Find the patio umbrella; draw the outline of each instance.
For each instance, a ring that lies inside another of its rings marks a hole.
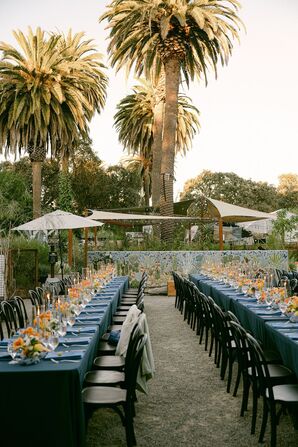
[[[67,230],[80,228],[97,227],[103,225],[101,222],[97,222],[93,220],[60,210],[55,211],[42,216],[12,229],[16,231],[44,231],[44,232],[52,230]],[[61,273],[63,279],[63,272],[62,251],[60,233],[59,234],[59,243],[61,266]]]

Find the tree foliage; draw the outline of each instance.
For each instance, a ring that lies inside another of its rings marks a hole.
[[[224,173],[218,172],[214,173],[206,170],[195,178],[189,180],[185,183],[183,191],[181,195],[181,200],[185,200],[193,198],[196,199],[202,194],[208,197],[224,201],[233,204],[266,212],[274,211],[278,208],[279,198],[275,187],[265,182],[257,182],[250,180],[244,179],[233,173]]]

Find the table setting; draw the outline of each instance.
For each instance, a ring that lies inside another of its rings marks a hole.
[[[225,265],[207,262],[198,274],[190,274],[190,278],[205,295],[211,296],[220,307],[233,312],[245,328],[250,331],[269,348],[278,349],[286,365],[293,369],[298,377],[298,297],[291,294],[286,281],[278,286],[275,281],[274,269],[265,270],[254,264],[235,262],[226,263]]]
[[[29,326],[15,333],[11,339],[5,339],[0,342],[0,386],[1,398],[0,402],[1,432],[1,440],[8,443],[14,429],[11,414],[15,415],[19,422],[18,432],[15,439],[21,445],[24,439],[30,439],[30,446],[39,446],[42,438],[44,446],[63,446],[80,447],[84,445],[85,433],[85,426],[81,392],[85,374],[90,369],[97,350],[97,344],[111,322],[113,310],[117,308],[121,295],[128,287],[128,277],[114,278],[110,275],[105,283],[95,289],[93,280],[87,285],[88,293],[79,282],[74,286],[81,289],[79,296],[72,296],[72,290],[63,296],[52,296],[45,307],[41,307],[34,312]],[[43,412],[36,429],[32,433],[31,424],[32,415],[40,411]],[[52,418],[55,413],[55,431],[51,430],[53,425],[48,423]],[[58,430],[60,437],[57,441],[55,434]],[[112,286],[107,289],[107,283]]]

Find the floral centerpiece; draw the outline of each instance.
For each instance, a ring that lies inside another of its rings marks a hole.
[[[43,332],[49,332],[47,333],[57,332],[59,328],[59,320],[53,316],[52,312],[49,309],[48,311],[40,313],[41,314],[37,316],[34,321],[34,324],[39,327],[39,329]]]
[[[34,364],[39,362],[41,358],[45,356],[48,351],[49,351],[39,338],[39,334],[36,330],[31,327],[29,327],[19,332],[21,335],[12,342],[12,351],[16,354],[15,358],[17,363],[24,364]]]
[[[289,316],[291,321],[298,322],[298,296],[294,295],[288,299],[288,305],[286,310],[286,314]]]

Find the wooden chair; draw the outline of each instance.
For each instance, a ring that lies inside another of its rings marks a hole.
[[[147,340],[147,335],[138,334],[135,341],[135,347],[130,359],[130,361],[125,370],[125,388],[118,388],[111,386],[94,386],[83,389],[82,395],[85,411],[85,416],[88,421],[95,409],[102,408],[111,408],[119,415],[126,432],[126,442],[128,447],[136,446],[136,439],[134,431],[134,427],[133,418],[135,414],[134,405],[136,385],[137,375],[145,344]]]

